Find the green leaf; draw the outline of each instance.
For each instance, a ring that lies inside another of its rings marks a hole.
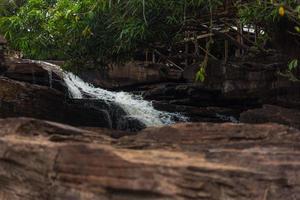
[[[205,70],[202,66],[200,69],[196,74],[196,81],[204,82],[205,80]]]
[[[290,72],[291,70],[292,72],[292,70],[297,68],[298,66],[298,61],[299,60],[295,59],[291,61],[288,66]]]

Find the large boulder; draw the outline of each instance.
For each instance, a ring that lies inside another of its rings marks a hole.
[[[104,127],[134,132],[139,131],[146,128],[145,124],[137,119],[126,115],[128,114],[119,106],[115,103],[97,99],[68,99],[68,105],[72,108],[70,115],[74,115],[77,117],[71,118],[70,124],[77,124],[81,126],[96,127]],[[103,116],[101,121],[97,120],[93,120],[98,116]],[[87,110],[89,111],[87,116]]]
[[[30,119],[8,119],[0,121],[0,197],[4,200],[38,200],[42,199],[57,200],[73,199],[80,200],[114,199],[118,200],[125,199],[163,199],[167,200],[171,199],[242,200],[264,199],[281,200],[294,200],[300,198],[300,171],[298,154],[300,153],[300,134],[299,130],[273,124],[254,125],[236,124],[212,124],[208,123],[190,124],[180,124],[170,127],[154,128],[148,129],[135,136],[128,136],[119,140],[114,140],[95,132],[83,130],[60,124]]]
[[[59,69],[54,65],[45,64],[44,62],[35,61],[27,60],[10,60],[7,64],[5,70],[2,71],[3,76],[7,77],[14,80],[30,83],[40,85],[47,86],[51,88],[53,88],[62,92],[67,93],[67,88],[65,83],[64,83],[62,71]]]
[[[21,116],[34,117],[44,119],[50,119],[59,121],[63,119],[62,111],[66,109],[66,104],[64,104],[65,98],[64,94],[56,90],[46,87],[12,80],[5,77],[0,77],[0,117],[6,117]]]

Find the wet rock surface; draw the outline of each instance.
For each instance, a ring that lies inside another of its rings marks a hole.
[[[154,128],[149,128],[134,136],[126,136],[117,140],[107,137],[105,133],[89,131],[51,122],[22,118],[0,120],[0,197],[4,200],[38,200],[42,199],[57,200],[73,199],[80,200],[113,199],[119,200],[124,199],[195,199],[218,200],[230,199],[237,200],[269,199],[276,200],[286,199],[290,200],[299,199],[300,190],[299,183],[300,169],[298,165],[298,160],[300,135],[299,130],[275,124],[265,124],[259,125],[196,123],[178,124],[170,127]]]
[[[146,126],[146,125],[137,119],[132,117],[126,116],[124,116],[120,118],[117,122],[117,129],[121,130],[132,131],[139,131],[147,127]]]
[[[143,130],[146,126],[141,122],[134,118],[127,116],[126,112],[122,108],[116,104],[112,102],[107,102],[102,100],[96,99],[68,99],[68,103],[72,109],[70,115],[74,115],[75,113],[76,118],[72,121],[70,121],[70,124],[79,124],[80,126],[97,127],[103,127],[116,129],[120,130],[135,131]]]

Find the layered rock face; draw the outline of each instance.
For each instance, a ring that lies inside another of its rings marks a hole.
[[[278,54],[272,54],[263,56],[245,57],[241,59],[233,60],[226,64],[214,61],[210,61],[207,70],[207,80],[203,83],[195,83],[194,79],[199,66],[198,64],[189,67],[181,74],[177,74],[176,78],[171,78],[168,74],[162,75],[161,73],[166,66],[148,64],[139,62],[115,65],[111,65],[108,70],[102,73],[93,71],[88,71],[82,72],[81,77],[88,81],[105,88],[110,88],[116,90],[126,90],[140,94],[147,100],[152,101],[155,108],[160,110],[172,112],[180,112],[188,116],[190,121],[213,122],[236,122],[240,121],[249,122],[251,121],[240,118],[241,114],[249,110],[262,108],[266,104],[278,106],[283,108],[294,109],[297,113],[300,108],[300,87],[299,83],[290,81],[286,78],[279,75],[278,71],[286,69],[287,63],[286,58]],[[15,80],[28,82],[51,87],[66,94],[66,88],[64,84],[56,73],[51,74],[54,83],[49,83],[49,71],[38,66],[24,67],[22,63],[11,65],[6,71],[5,76]],[[130,118],[124,118],[116,121],[114,116],[110,116],[111,125],[106,127],[125,129],[132,129],[133,126],[138,127],[133,129],[139,130],[146,126]],[[113,108],[113,110],[107,110],[100,115],[110,115],[120,108]],[[96,107],[93,102],[84,103],[90,111]],[[282,122],[271,117],[264,121],[281,123]],[[77,101],[73,107],[80,107]],[[264,108],[260,111],[268,112]],[[94,127],[95,122],[89,125]],[[110,120],[104,120],[106,124]],[[106,104],[105,108],[111,107]],[[293,126],[294,123],[288,123]]]
[[[262,108],[266,104],[273,105],[291,109],[300,110],[300,86],[298,82],[293,82],[282,76],[277,72],[284,71],[287,67],[288,59],[282,55],[275,52],[272,52],[266,55],[254,55],[232,60],[225,64],[210,59],[206,74],[206,79],[204,83],[195,83],[195,75],[199,69],[199,64],[192,65],[186,68],[184,72],[177,72],[176,77],[171,78],[169,70],[165,77],[160,77],[158,72],[164,68],[161,66],[155,68],[157,72],[153,77],[145,75],[154,68],[144,63],[129,63],[123,66],[110,67],[107,73],[111,75],[102,77],[96,73],[91,76],[92,72],[82,72],[82,77],[89,81],[105,87],[117,90],[125,90],[142,94],[145,99],[153,102],[155,108],[166,111],[175,112],[181,112],[190,118],[190,121],[213,122],[225,122],[230,121],[232,122],[245,121],[239,117],[243,113],[249,110]],[[117,80],[118,84],[108,82],[112,79]],[[270,118],[266,121],[273,121],[278,123],[281,120],[273,120]],[[96,79],[101,81],[97,83]]]
[[[82,71],[79,75],[86,81],[91,83],[96,86],[103,88],[109,89],[124,88],[130,87],[134,85],[139,85],[148,84],[170,80],[178,77],[173,77],[170,73],[168,69],[162,64],[156,64],[138,61],[131,61],[133,62],[128,62],[124,64],[111,64],[106,67],[106,69],[97,70],[95,69]]]
[[[51,69],[47,69],[36,63],[32,63],[31,61],[21,60],[19,62],[15,61],[9,63],[3,73],[4,76],[11,79],[23,82],[45,86],[58,90],[64,93],[67,93],[67,89],[65,84],[63,80],[62,79],[62,74],[57,71],[58,70]]]
[[[88,131],[56,123],[25,118],[0,120],[0,198],[4,200],[38,200],[42,199],[57,200],[74,199],[79,200],[120,199],[193,199],[222,200],[226,199],[241,200],[265,199],[270,200],[294,200],[300,198],[299,177],[300,173],[298,161],[300,134],[298,130],[275,124],[254,125],[236,124],[213,124],[209,123],[179,124],[170,127],[154,128],[147,129],[134,136],[127,136],[116,140],[105,135],[112,135],[113,130]]]
[[[207,69],[207,78],[204,83],[195,83],[194,78],[199,66],[191,66],[183,72],[183,76],[187,83],[164,83],[148,86],[140,87],[144,97],[149,100],[154,100],[156,108],[164,110],[176,110],[185,113],[193,121],[207,121],[214,122],[231,121],[235,122],[240,120],[240,114],[248,110],[261,108],[266,104],[272,105],[295,110],[295,112],[299,112],[300,108],[300,86],[299,82],[293,82],[277,73],[286,69],[287,65],[286,58],[276,54],[262,56],[250,57],[237,60],[233,60],[226,64],[223,63],[211,62]],[[271,116],[267,121],[281,123],[280,120],[273,120]],[[260,110],[265,111],[264,116],[268,116],[267,109]],[[293,120],[291,115],[289,121]],[[288,124],[293,125],[293,123]]]

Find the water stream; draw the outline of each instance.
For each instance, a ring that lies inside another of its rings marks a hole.
[[[147,126],[157,126],[171,124],[175,123],[175,121],[187,121],[186,117],[178,113],[174,113],[159,111],[154,108],[151,102],[145,100],[140,96],[131,94],[127,92],[114,92],[95,87],[92,85],[85,82],[77,76],[71,73],[65,73],[64,80],[68,87],[71,97],[76,99],[80,99],[85,96],[89,96],[90,98],[99,99],[107,101],[116,103],[118,105],[126,112],[128,116],[136,118],[142,122]]]
[[[103,100],[109,102],[113,102],[118,105],[126,112],[129,117],[135,118],[142,122],[147,126],[158,126],[172,124],[178,121],[188,121],[187,117],[184,116],[179,113],[173,113],[161,111],[155,109],[150,101],[143,100],[142,96],[136,95],[126,92],[114,92],[99,88],[92,85],[82,80],[82,79],[70,72],[66,72],[62,71],[60,67],[56,65],[50,63],[39,61],[35,61],[49,71],[54,71],[61,74],[68,88],[70,97],[76,99],[81,99],[85,98],[98,99]]]

